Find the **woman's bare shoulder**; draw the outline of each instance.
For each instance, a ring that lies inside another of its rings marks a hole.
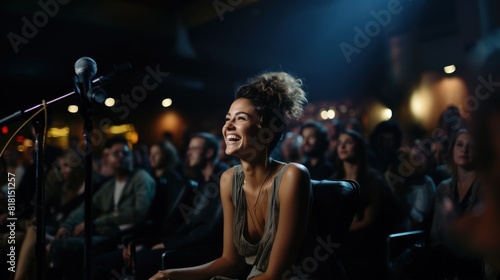
[[[295,163],[291,162],[293,163],[288,163],[285,171],[284,172],[284,176],[288,177],[301,178],[305,175],[308,179],[310,177],[309,172],[307,168],[303,165],[298,163]]]

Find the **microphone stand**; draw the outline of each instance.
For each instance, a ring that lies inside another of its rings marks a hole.
[[[43,161],[44,159],[44,149],[43,144],[44,132],[46,124],[43,116],[38,116],[33,120],[33,124],[35,132],[35,164],[36,169],[35,173],[36,179],[36,237],[35,250],[37,279],[45,279],[46,262],[45,261],[46,254],[45,229],[45,188],[44,179],[45,170]]]
[[[84,257],[84,279],[91,280],[92,241],[92,198],[93,194],[92,189],[92,152],[91,134],[93,130],[93,112],[94,110],[88,97],[88,93],[91,85],[84,83],[78,83],[78,77],[74,76],[75,92],[79,93],[80,99],[81,110],[79,110],[80,113],[84,122],[83,130],[85,159],[85,181],[84,204],[84,222],[85,234],[84,238],[85,242]]]

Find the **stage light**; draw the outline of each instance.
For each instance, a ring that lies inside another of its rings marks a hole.
[[[173,101],[171,100],[173,99],[167,98],[162,101],[162,105],[163,107],[167,107],[171,106]]]
[[[329,109],[327,112],[327,115],[328,119],[332,119],[335,118],[335,114],[336,115],[334,110],[333,109]]]
[[[328,118],[328,112],[325,110],[321,110],[320,115],[323,120],[329,119]]]
[[[107,107],[111,107],[115,105],[115,99],[113,98],[107,98],[104,103]]]
[[[73,113],[77,113],[78,111],[78,106],[76,105],[69,105],[68,108],[68,112]]]
[[[448,74],[451,74],[455,72],[456,70],[456,66],[452,64],[452,65],[445,66],[444,68],[444,72]]]
[[[382,119],[387,120],[391,119],[392,115],[392,110],[388,108],[386,108],[382,110]]]

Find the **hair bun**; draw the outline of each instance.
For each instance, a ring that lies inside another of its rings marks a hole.
[[[262,96],[260,96],[267,105],[268,108],[277,108],[285,116],[287,121],[293,119],[297,119],[302,115],[304,106],[307,104],[306,94],[302,88],[303,84],[301,79],[296,78],[285,72],[267,72],[269,73],[264,73],[252,79],[247,85],[248,88]],[[240,91],[237,92],[237,97],[246,97],[244,96],[238,96]]]

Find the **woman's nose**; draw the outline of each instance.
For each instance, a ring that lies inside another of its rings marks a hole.
[[[467,153],[469,153],[471,149],[471,146],[470,145],[466,145],[464,148],[464,152]]]
[[[231,130],[234,129],[234,123],[231,121],[227,121],[224,126],[227,130]]]

